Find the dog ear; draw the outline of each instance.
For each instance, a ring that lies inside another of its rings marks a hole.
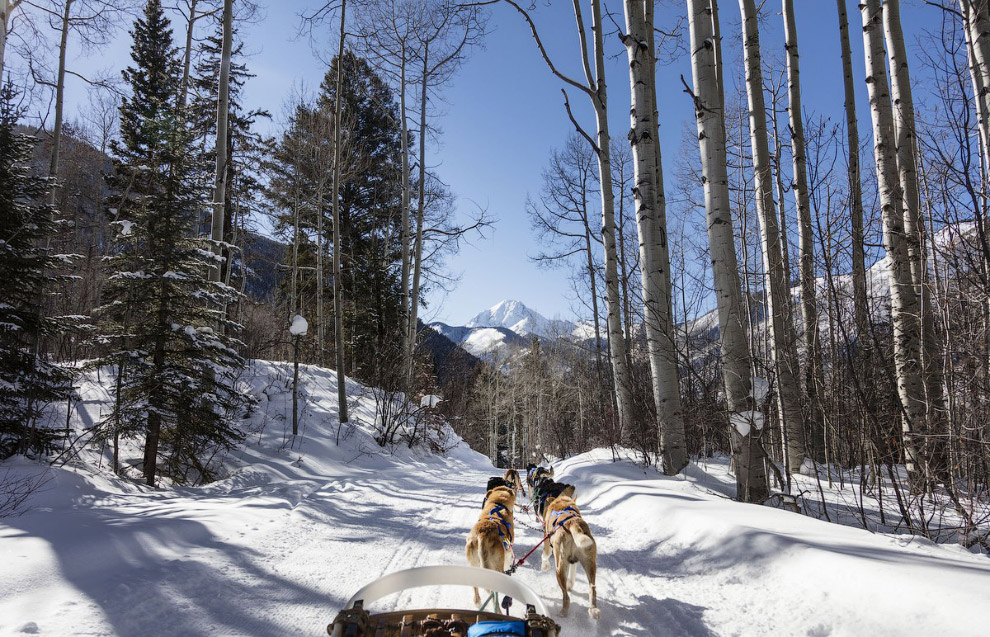
[[[554,468],[552,465],[548,470],[548,474],[550,477],[554,477],[555,473],[554,472]]]
[[[575,499],[575,493],[576,489],[574,485],[567,485],[567,487],[562,491],[562,495]]]

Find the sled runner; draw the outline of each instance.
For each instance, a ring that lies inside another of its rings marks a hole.
[[[517,580],[496,571],[465,566],[428,566],[409,569],[389,574],[366,585],[354,594],[327,629],[330,637],[486,637],[507,636],[530,637],[558,637],[560,627],[550,618],[543,602],[534,591]],[[496,591],[522,603],[526,609],[525,617],[517,618],[498,613],[474,610],[434,609],[401,610],[370,614],[364,607],[385,596],[418,587],[451,585],[470,586]]]

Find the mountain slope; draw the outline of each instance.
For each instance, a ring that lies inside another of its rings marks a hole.
[[[466,327],[499,327],[508,329],[520,335],[533,335],[546,338],[551,338],[570,335],[578,327],[569,321],[548,319],[518,301],[503,300],[487,310],[480,313],[466,323]]]

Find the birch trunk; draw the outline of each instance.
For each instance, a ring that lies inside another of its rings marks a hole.
[[[726,134],[721,88],[721,71],[716,31],[717,13],[716,0],[687,0],[691,46],[691,55],[699,145],[701,155],[707,224],[719,324],[723,378],[729,415],[733,460],[736,471],[737,499],[746,502],[761,502],[769,495],[765,464],[765,452],[760,439],[764,416],[753,398],[751,372],[752,364],[744,323],[745,310],[743,305],[730,206],[725,138]]]
[[[793,0],[782,0],[787,58],[789,121],[791,132],[794,181],[793,186],[797,207],[799,230],[799,262],[801,285],[801,306],[806,356],[805,370],[805,389],[808,402],[812,440],[810,446],[818,460],[824,460],[824,423],[819,392],[822,387],[822,365],[818,310],[815,277],[814,241],[809,188],[807,177],[806,149],[801,102],[799,52]]]
[[[944,437],[943,422],[946,412],[940,346],[935,328],[930,288],[927,283],[927,258],[923,239],[924,225],[920,202],[919,181],[915,151],[916,145],[916,127],[910,77],[899,12],[899,0],[885,0],[882,11],[885,37],[889,51],[895,144],[897,155],[898,175],[903,193],[904,230],[907,243],[913,281],[919,298],[921,325],[921,349],[927,413],[925,434],[926,460],[937,472],[948,467],[943,448]]]
[[[869,334],[869,315],[866,282],[863,210],[862,191],[860,171],[860,143],[855,105],[855,92],[852,71],[851,52],[846,5],[846,0],[836,0],[839,23],[841,51],[843,71],[848,153],[848,177],[850,192],[851,251],[852,263],[852,284],[857,337],[859,346],[867,350],[872,349],[872,341]]]
[[[631,126],[629,137],[634,158],[634,194],[640,242],[641,268],[645,325],[653,388],[660,433],[660,449],[666,475],[675,475],[687,465],[683,418],[680,401],[674,327],[671,309],[669,251],[667,245],[665,210],[660,168],[655,109],[655,67],[652,46],[653,37],[652,0],[625,0],[626,35],[624,39],[629,62],[632,107],[630,112]]]
[[[777,392],[783,424],[783,432],[786,443],[787,467],[789,472],[798,473],[803,465],[805,444],[799,390],[797,382],[798,370],[793,323],[788,320],[790,299],[789,286],[784,276],[779,230],[773,196],[773,181],[768,144],[757,18],[754,0],[739,0],[742,18],[751,143],[755,177],[757,210],[761,227],[763,260],[765,272],[768,303],[767,314],[771,354],[777,376]]]
[[[227,186],[228,144],[228,124],[230,107],[229,94],[232,42],[232,8],[233,0],[224,0],[222,23],[222,39],[217,118],[216,159],[211,230],[211,238],[213,242],[213,252],[220,259],[223,252],[221,245],[224,239],[224,205]],[[216,282],[220,281],[221,270],[219,262],[210,268],[210,280]]]
[[[902,432],[906,467],[911,481],[917,484],[922,466],[917,447],[916,432],[925,430],[926,412],[924,382],[920,358],[921,346],[920,301],[914,284],[904,226],[903,195],[898,176],[893,115],[885,65],[880,0],[864,0],[860,7],[863,25],[866,78],[870,100],[877,177],[884,231],[884,242],[889,262],[888,270],[891,292],[891,314],[893,326],[894,355],[898,393],[902,409]]]
[[[340,162],[342,85],[343,77],[345,30],[346,0],[342,0],[340,10],[340,24],[337,60],[338,65],[335,94],[333,182],[332,196],[333,232],[334,251],[333,256],[333,289],[335,345],[339,424],[348,422],[345,369],[344,368],[344,336],[343,332],[341,264],[341,236],[339,202],[339,191],[341,172]]]

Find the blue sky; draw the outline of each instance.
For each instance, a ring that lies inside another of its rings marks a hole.
[[[550,150],[562,144],[571,130],[563,108],[560,83],[546,68],[522,19],[506,4],[491,7],[490,32],[484,48],[473,52],[445,93],[438,120],[442,133],[438,144],[427,148],[428,160],[459,198],[461,208],[470,211],[476,204],[484,207],[499,220],[487,239],[475,239],[449,264],[461,281],[449,295],[432,297],[424,318],[459,324],[504,298],[516,299],[550,317],[570,318],[576,306],[565,271],[539,269],[529,258],[538,251],[523,207],[527,193],[537,194]],[[298,37],[299,11],[316,2],[260,0],[266,14],[262,22],[241,27],[255,78],[246,86],[246,105],[271,110],[277,121],[288,94],[300,84],[316,89],[325,71],[307,37]],[[805,112],[821,113],[841,122],[843,100],[835,2],[831,0],[796,0]],[[667,191],[672,189],[674,156],[680,152],[685,123],[693,127],[692,106],[681,85],[680,76],[691,82],[689,58],[684,54],[658,71],[658,94]],[[571,3],[558,2],[550,6],[540,1],[534,16],[553,58],[564,71],[576,76],[581,71]],[[607,38],[610,123],[613,138],[623,140],[628,130],[629,88],[625,51],[614,32]],[[860,18],[855,0],[848,0],[861,136],[866,141],[871,131],[863,72]],[[740,76],[738,3],[723,0],[720,7],[730,86]],[[939,24],[940,12],[918,0],[902,0],[902,14],[909,52],[913,55],[920,30]],[[75,69],[122,68],[128,61],[129,38],[124,33],[98,56],[75,59]],[[784,49],[779,2],[767,0],[760,38],[765,56]],[[658,3],[657,28],[669,29],[686,15],[685,2],[662,0]],[[593,131],[595,120],[584,96],[569,89],[570,101],[583,125]],[[69,113],[86,102],[81,85],[69,85]],[[330,47],[336,38],[330,26],[316,34],[319,44]],[[606,2],[621,24],[621,2]]]

